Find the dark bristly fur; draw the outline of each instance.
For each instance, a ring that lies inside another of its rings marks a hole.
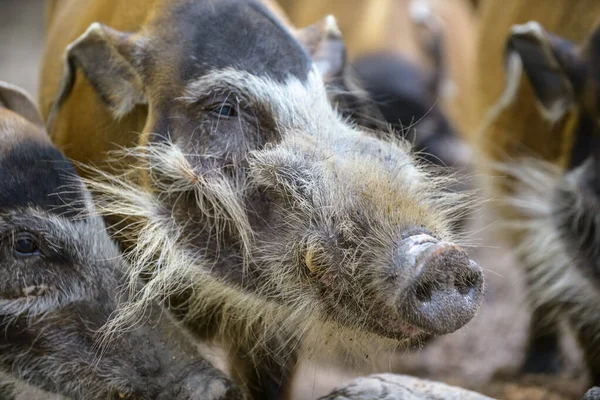
[[[69,36],[61,35],[61,23],[50,30],[48,44],[67,46],[64,64],[58,63],[48,50],[48,72],[64,66],[62,83],[47,91],[56,101],[47,109],[53,141],[81,164],[97,163],[97,169],[80,166],[97,198],[99,213],[116,220],[115,231],[127,252],[132,300],[106,328],[105,342],[109,343],[153,301],[166,301],[199,337],[220,339],[228,348],[235,375],[255,400],[284,398],[300,349],[342,346],[361,359],[370,349],[395,348],[424,333],[445,334],[460,328],[472,318],[481,303],[483,287],[481,271],[453,241],[449,226],[466,208],[465,195],[448,193],[449,178],[434,174],[415,159],[407,142],[361,130],[344,120],[331,106],[323,79],[344,72],[344,47],[334,19],[329,16],[306,30],[295,30],[279,22],[263,0],[157,0],[150,3],[115,2],[111,18],[100,19],[107,2],[90,0]],[[102,138],[96,146],[87,145],[86,131],[95,139]],[[107,154],[114,141],[124,149]],[[136,286],[140,276],[146,281],[143,289]],[[45,72],[50,83],[58,76]],[[139,19],[125,19],[135,11]],[[92,121],[81,116],[96,115]]]
[[[131,330],[102,347],[96,336],[97,332],[122,305],[119,288],[125,283],[125,266],[115,243],[110,240],[101,217],[96,214],[90,195],[69,162],[52,144],[41,126],[41,116],[28,121],[24,117],[38,112],[24,92],[0,81],[0,379],[2,383],[1,398],[42,398],[103,399],[112,398],[135,399],[195,399],[199,397],[214,399],[239,399],[241,394],[224,375],[201,357],[191,339],[181,332],[181,325],[157,306]]]

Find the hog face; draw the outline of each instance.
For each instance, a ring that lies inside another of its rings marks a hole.
[[[357,335],[403,340],[423,333],[444,334],[458,329],[473,317],[481,301],[483,286],[481,269],[450,241],[448,222],[460,212],[462,196],[443,190],[448,180],[426,171],[413,160],[407,142],[380,139],[346,124],[330,106],[322,80],[315,69],[304,82],[292,77],[283,83],[230,69],[207,75],[195,85],[211,85],[231,82],[243,87],[255,109],[269,110],[273,131],[261,124],[260,136],[265,141],[235,156],[239,144],[198,147],[190,154],[178,141],[166,138],[133,151],[149,168],[144,170],[148,180],[142,186],[106,175],[109,183],[91,182],[93,187],[107,196],[98,203],[102,212],[146,220],[135,231],[134,275],[154,269],[142,296],[146,300],[168,290],[178,292],[192,285],[194,292],[191,316],[219,315],[221,329],[242,323],[262,325],[258,330],[272,335],[273,326],[300,332],[327,325],[347,336]],[[198,140],[224,140],[221,133],[201,127],[191,133],[199,135]],[[241,106],[236,116],[222,117],[223,126],[240,126]],[[226,304],[227,313],[214,310],[215,304]],[[236,331],[249,332],[248,328],[238,327]],[[159,256],[147,249],[158,249]],[[238,130],[233,135],[248,133]]]
[[[301,336],[311,330],[328,329],[346,337],[355,335],[403,340],[423,333],[446,334],[459,328],[472,318],[482,301],[483,273],[460,248],[450,243],[449,223],[463,208],[462,196],[444,191],[450,180],[425,171],[414,160],[405,142],[380,139],[386,135],[362,131],[342,119],[331,106],[323,78],[341,68],[338,57],[323,56],[322,47],[339,42],[339,33],[327,18],[321,35],[297,35],[311,43],[303,45],[256,2],[227,1],[217,3],[176,1],[138,34],[126,34],[95,23],[67,52],[67,77],[80,66],[117,118],[125,116],[133,104],[147,104],[148,114],[137,146],[126,151],[137,163],[120,177],[103,171],[89,184],[98,194],[100,212],[132,221],[123,231],[129,245],[132,280],[143,274],[147,280],[133,307],[123,311],[116,321],[125,322],[148,302],[171,295],[187,295],[188,319],[198,324],[212,325],[234,340],[253,340],[288,330]],[[115,53],[117,77],[105,75],[103,68],[93,68],[100,52]],[[68,95],[69,79],[65,80],[56,106]],[[214,25],[227,19],[231,28]],[[117,78],[125,81],[118,89],[113,86]]]

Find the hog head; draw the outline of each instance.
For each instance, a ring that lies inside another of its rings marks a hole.
[[[122,332],[107,343],[102,343],[96,333],[125,302],[118,288],[125,283],[125,265],[115,243],[110,240],[101,217],[96,214],[89,193],[66,158],[52,145],[43,128],[43,123],[35,106],[26,94],[15,87],[0,81],[0,285],[0,372],[15,380],[45,391],[75,398],[96,399],[193,399],[202,394],[206,398],[219,399],[240,398],[241,394],[224,375],[200,356],[190,337],[180,332],[182,326],[155,305],[142,322],[129,332]]]
[[[361,130],[345,120],[332,108],[323,79],[345,67],[340,38],[331,17],[304,34],[286,28],[260,2],[231,0],[217,2],[180,0],[163,3],[138,33],[124,33],[96,22],[66,50],[64,79],[49,121],[58,120],[79,68],[115,117],[123,119],[136,103],[148,105],[147,117],[137,145],[124,153],[137,161],[121,175],[101,170],[89,183],[98,196],[99,212],[131,222],[122,230],[131,263],[130,276],[135,281],[143,274],[147,284],[136,295],[137,302],[117,317],[118,322],[128,321],[148,302],[177,296],[185,320],[199,335],[215,335],[227,341],[240,357],[260,356],[253,371],[273,383],[272,388],[251,388],[256,399],[281,391],[283,363],[306,337],[328,333],[334,342],[344,342],[357,352],[382,341],[396,346],[421,334],[447,334],[466,324],[477,312],[483,296],[482,270],[453,241],[449,223],[464,210],[463,196],[444,190],[450,181],[426,170],[415,159],[407,142]]]

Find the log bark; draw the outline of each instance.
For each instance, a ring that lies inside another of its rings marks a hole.
[[[377,374],[359,378],[323,397],[317,400],[493,400],[492,398],[467,390],[447,385],[443,383],[430,381],[404,375],[386,374]]]

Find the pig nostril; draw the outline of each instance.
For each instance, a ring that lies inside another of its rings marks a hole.
[[[422,303],[427,302],[431,300],[434,289],[432,284],[428,282],[424,283],[422,283],[418,285],[417,284],[415,295],[416,299]]]
[[[457,281],[455,283],[455,287],[460,294],[463,295],[467,295],[473,287],[473,284],[467,279],[463,280]]]
[[[431,244],[422,251],[416,255],[415,275],[408,294],[397,298],[397,310],[404,321],[430,334],[444,334],[452,332],[463,326],[474,317],[482,302],[484,286],[484,276],[480,267],[473,261],[469,259],[465,252],[453,244],[444,242]]]
[[[481,279],[479,274],[475,271],[468,271],[465,275],[461,277],[454,282],[454,285],[457,291],[462,295],[468,295],[475,288],[479,285]]]

